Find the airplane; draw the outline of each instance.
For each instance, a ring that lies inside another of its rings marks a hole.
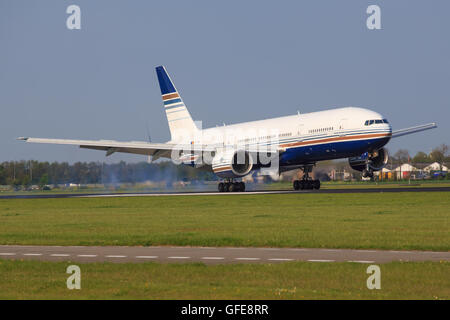
[[[32,143],[43,143],[69,145],[77,145],[81,148],[106,151],[106,157],[116,152],[136,154],[149,156],[154,161],[160,158],[169,158],[178,164],[185,164],[201,169],[212,170],[220,179],[218,186],[219,192],[245,192],[245,183],[239,180],[256,170],[273,169],[279,173],[299,169],[304,173],[302,178],[293,182],[293,190],[320,189],[320,181],[312,179],[310,175],[314,166],[320,161],[347,158],[351,167],[355,170],[362,172],[363,177],[373,177],[374,171],[379,171],[388,163],[389,155],[384,147],[390,139],[438,127],[435,122],[393,131],[387,119],[377,112],[365,108],[355,107],[346,107],[268,119],[202,129],[194,122],[184,102],[164,66],[157,66],[156,72],[172,140],[165,143],[137,142],[125,142],[106,140],[76,140],[21,137],[16,139]]]

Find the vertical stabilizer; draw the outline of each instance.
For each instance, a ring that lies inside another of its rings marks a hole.
[[[164,66],[157,66],[156,71],[161,91],[162,99],[168,122],[172,141],[180,141],[194,135],[198,130],[198,129],[192,119],[191,116],[168,74]]]

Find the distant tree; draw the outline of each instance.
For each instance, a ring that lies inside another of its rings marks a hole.
[[[6,185],[7,183],[7,172],[4,164],[0,164],[0,185]]]
[[[18,190],[20,185],[21,185],[21,181],[20,180],[16,178],[17,179],[8,179],[9,184],[14,190]]]
[[[440,167],[440,171],[442,171],[442,167],[444,166],[444,163],[449,150],[449,148],[447,145],[443,144],[438,147],[434,149],[433,150],[430,154],[430,158],[433,159],[431,160],[438,163]]]
[[[404,149],[400,149],[394,154],[394,158],[398,161],[396,162],[402,163],[407,162],[410,157],[409,152],[408,150]]]
[[[39,182],[39,186],[41,189],[47,185],[48,185],[49,181],[49,179],[48,174],[43,174],[40,179]]]
[[[26,189],[31,186],[31,180],[29,176],[27,175],[26,175],[22,177],[21,182],[22,186]]]
[[[420,151],[412,158],[413,163],[426,163],[430,162],[431,159],[430,158],[425,152]]]

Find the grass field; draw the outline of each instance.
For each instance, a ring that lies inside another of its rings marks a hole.
[[[369,275],[366,272],[367,265],[354,263],[312,263],[302,262],[275,264],[247,264],[207,266],[202,264],[158,264],[154,263],[134,264],[117,264],[105,263],[79,264],[81,271],[81,290],[68,290],[66,286],[66,269],[69,263],[0,260],[0,299],[401,299],[450,299],[450,263],[392,263],[380,265],[381,271],[381,290],[367,290],[366,282]]]
[[[365,248],[450,251],[450,193],[441,192],[417,193],[327,194],[234,195],[205,196],[59,199],[0,200],[0,244],[57,245],[181,245],[204,246],[266,246],[289,247]]]

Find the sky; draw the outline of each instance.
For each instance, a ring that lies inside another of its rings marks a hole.
[[[108,139],[124,141],[147,141],[149,131],[153,142],[166,142],[170,137],[154,67],[165,65],[194,119],[202,121],[204,127],[228,124],[348,106],[365,107],[381,113],[391,122],[394,130],[424,123],[438,122],[438,129],[394,139],[387,146],[392,154],[400,148],[408,149],[412,155],[421,150],[426,152],[443,143],[450,144],[450,39],[450,2],[446,0],[422,1],[405,0],[387,1],[378,0],[242,1],[180,1],[42,0],[38,1],[0,0],[0,161],[37,159],[43,161],[142,161],[146,158],[141,156],[114,154],[106,159],[104,152],[80,149],[73,146],[28,144],[14,139],[20,136],[77,139]],[[366,25],[368,6],[376,4],[381,8],[381,30],[369,30]],[[68,6],[75,4],[81,8],[81,30],[69,30],[66,25]]]

